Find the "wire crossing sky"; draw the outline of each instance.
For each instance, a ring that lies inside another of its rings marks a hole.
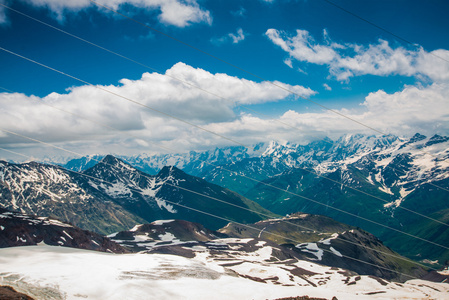
[[[191,128],[163,116],[157,116],[100,92],[98,88],[78,82],[4,53],[0,53],[0,86],[13,92],[0,92],[1,127],[84,153],[119,153],[124,155],[161,152],[145,140],[180,151],[202,150],[231,144],[229,140],[218,138],[224,136],[250,144],[270,140],[305,143],[328,136],[333,139],[347,133],[369,133],[373,132],[301,98],[307,98],[379,131],[407,137],[415,133],[448,135],[449,127],[448,103],[449,77],[449,21],[446,17],[449,5],[444,1],[332,1],[350,12],[377,25],[373,26],[324,1],[257,0],[253,1],[158,1],[96,1],[157,30],[260,76],[261,80],[133,22],[87,0],[71,1],[38,0],[18,1],[1,0],[0,3],[141,63],[136,64],[89,45],[4,7],[0,7],[0,46],[98,86],[194,124],[218,134],[214,136]],[[47,155],[40,148],[7,135],[0,135],[0,142],[3,147],[24,152],[38,157]],[[73,116],[62,116],[53,110],[29,100],[39,100],[119,129],[118,135]],[[165,76],[149,70],[146,65],[165,72]],[[400,40],[378,28],[383,28],[404,39]],[[293,95],[285,90],[290,90],[301,97]]]

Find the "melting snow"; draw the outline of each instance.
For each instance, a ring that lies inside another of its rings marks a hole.
[[[325,239],[318,242],[326,245],[330,245],[331,244],[331,240],[338,238],[339,234],[337,233],[333,233],[330,238]]]
[[[132,232],[136,232],[142,225],[143,227],[143,224],[137,224],[139,225],[135,225],[133,228],[128,231]]]
[[[63,233],[71,239],[73,240],[72,236],[70,236],[64,229]]]
[[[168,223],[174,222],[176,220],[172,219],[170,220],[157,220],[151,223],[151,224],[156,225],[162,225]]]
[[[174,209],[173,205],[169,204],[164,200],[156,197],[157,198],[154,198],[156,202],[160,209],[161,208],[165,208],[168,212],[173,213],[177,213],[177,211],[178,210]]]
[[[332,252],[334,254],[340,257],[343,257],[341,253],[332,247],[330,247],[330,249]]]
[[[390,188],[389,188],[385,186],[381,186],[380,188],[379,186],[379,190],[385,193],[389,194],[394,195],[391,191]]]
[[[176,240],[176,237],[171,233],[167,232],[164,234],[159,235],[160,240],[165,241],[172,241]]]
[[[298,248],[302,251],[305,252],[310,253],[316,256],[318,260],[322,260],[323,255],[324,251],[318,247],[319,246],[315,243],[303,243],[296,246]]]

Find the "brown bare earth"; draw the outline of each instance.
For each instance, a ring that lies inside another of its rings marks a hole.
[[[18,292],[13,289],[12,287],[8,286],[0,286],[0,300],[32,300],[34,299],[24,294]]]

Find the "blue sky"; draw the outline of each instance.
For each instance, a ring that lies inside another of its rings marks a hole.
[[[0,92],[1,128],[63,147],[82,154],[101,153],[132,154],[165,152],[160,146],[177,151],[200,150],[239,143],[247,145],[262,141],[274,140],[305,143],[328,136],[334,139],[345,133],[390,133],[406,137],[420,131],[426,135],[449,133],[449,25],[447,1],[367,1],[333,0],[336,4],[414,44],[409,44],[339,9],[323,0],[127,0],[98,0],[96,4],[86,0],[61,1],[57,0],[0,1],[0,47],[33,60],[100,87],[96,88],[44,68],[5,51],[0,51]],[[3,131],[0,135],[0,147],[38,157],[61,152]],[[88,44],[20,14],[27,15],[138,62],[151,68],[134,63]],[[97,5],[107,5],[143,24],[137,23]],[[17,156],[2,151],[3,158],[18,160]],[[309,99],[339,113],[331,112],[303,98]],[[174,118],[151,111],[148,107],[170,115]],[[340,115],[362,122],[364,127]]]

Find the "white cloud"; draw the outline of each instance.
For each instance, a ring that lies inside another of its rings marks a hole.
[[[239,43],[239,42],[244,40],[245,38],[245,36],[241,27],[237,30],[237,34],[234,34],[230,33],[229,36],[232,40],[233,43]]]
[[[211,42],[216,45],[220,45],[226,43],[231,43],[236,44],[244,40],[245,39],[245,35],[242,29],[243,28],[238,28],[236,34],[232,33],[230,33],[224,36],[217,38],[213,38],[212,37]]]
[[[449,80],[449,51],[441,49],[430,52],[426,52],[422,48],[415,50],[408,50],[402,47],[392,48],[387,41],[379,39],[377,43],[366,46],[355,44],[348,44],[344,45],[332,42],[327,31],[323,32],[325,43],[321,44],[315,41],[308,31],[304,30],[297,30],[295,35],[291,36],[284,32],[273,29],[269,29],[266,33],[267,37],[275,44],[279,46],[289,54],[289,58],[304,62],[312,63],[320,65],[327,65],[332,76],[341,81],[347,80],[351,77],[370,74],[380,76],[397,75],[422,77],[423,76],[434,81],[445,81]]]
[[[381,90],[368,95],[362,105],[368,110],[363,114],[363,118],[369,119],[372,125],[395,133],[402,132],[407,132],[411,134],[415,132],[421,132],[429,134],[438,133],[447,134],[449,131],[449,103],[446,98],[449,93],[449,83],[434,83],[427,87],[406,86],[403,90],[392,94],[388,94]]]
[[[286,58],[284,61],[285,64],[291,68],[293,68],[292,61],[292,59],[290,58]]]
[[[10,23],[8,21],[8,19],[6,13],[6,9],[4,7],[0,6],[0,26],[3,25]],[[0,0],[0,4],[6,4],[5,1],[6,0]]]
[[[300,61],[305,61],[318,64],[328,64],[339,55],[329,46],[316,44],[308,32],[304,30],[296,30],[296,36],[286,38],[285,33],[284,33],[274,29],[268,29],[266,34],[272,42],[278,45],[292,57]]]
[[[108,153],[129,154],[161,152],[160,145],[178,152],[205,149],[236,144],[230,141],[144,109],[88,86],[74,88],[67,94],[52,94],[42,99],[18,94],[0,94],[0,128],[6,128],[48,142],[53,142],[78,152],[89,153]],[[345,133],[359,133],[374,134],[375,132],[329,111],[302,113],[291,110],[287,111],[276,119],[266,119],[250,114],[233,115],[232,104],[191,91],[182,84],[160,75],[146,73],[139,81],[123,81],[123,85],[105,87],[115,92],[182,116],[186,120],[246,145],[269,140],[287,141],[304,143],[329,136],[334,139]],[[337,112],[383,132],[399,135],[412,135],[417,132],[429,135],[438,134],[449,135],[449,104],[447,100],[449,84],[435,83],[425,87],[406,86],[402,91],[390,94],[380,91],[369,94],[357,109],[341,109]],[[211,74],[206,71],[179,64],[166,72],[173,74],[184,74],[185,78],[194,83],[202,81],[213,90],[238,101],[238,103],[251,103],[282,99],[286,95],[279,89],[273,90],[264,84],[246,81],[223,74]],[[18,152],[28,149],[36,156],[42,151],[49,152],[48,147],[20,144],[25,140],[0,133],[2,147],[22,147]],[[102,128],[77,117],[71,116],[41,105],[37,101],[42,101],[88,117],[92,119],[119,128],[118,132]],[[251,90],[247,96],[243,88]]]
[[[325,89],[325,90],[330,91],[332,91],[332,89],[328,84],[324,83],[323,86]]]
[[[71,87],[66,94],[53,93],[43,98],[15,93],[0,93],[0,127],[48,142],[54,142],[68,144],[72,147],[84,147],[83,151],[97,147],[106,151],[143,151],[144,144],[141,140],[175,146],[182,150],[177,144],[204,147],[213,143],[229,142],[197,129],[182,122],[137,105],[92,86]],[[278,82],[256,82],[219,73],[215,74],[179,62],[166,72],[167,76],[155,73],[144,73],[141,79],[136,80],[122,79],[120,85],[98,86],[157,110],[192,123],[202,126],[232,121],[240,118],[233,110],[235,106],[278,101],[292,98],[287,91],[277,88],[273,83],[307,98],[316,92],[301,86],[293,86]],[[24,139],[8,136],[0,139],[3,145],[23,143]],[[79,117],[78,115],[115,128],[117,131],[101,127]],[[41,103],[58,107],[77,115],[69,115]],[[211,93],[205,92],[190,85],[196,86]]]
[[[163,23],[180,27],[184,27],[196,23],[201,23],[212,24],[212,18],[210,12],[201,8],[196,0],[95,0],[98,4],[106,6],[116,10],[123,4],[129,4],[139,8],[146,9],[153,11],[159,11],[159,19]],[[64,15],[68,12],[76,12],[94,5],[90,0],[72,0],[68,1],[54,0],[28,0],[26,1],[37,7],[45,7],[52,11],[61,22],[64,18]],[[99,7],[100,12],[101,11],[107,12],[108,11]]]
[[[235,11],[231,11],[231,13],[233,16],[240,17],[244,17],[246,13],[246,9],[244,7],[240,7],[239,9]]]
[[[389,95],[383,91],[379,91],[369,94],[361,105],[359,109],[341,109],[336,111],[382,132],[402,136],[410,136],[417,132],[430,136],[436,133],[444,135],[449,135],[449,103],[446,98],[449,93],[449,84],[435,83],[427,87],[406,86],[403,90]],[[225,124],[211,124],[210,128],[228,136],[234,136],[238,139],[253,143],[260,141],[274,140],[298,142],[302,143],[323,138],[327,136],[334,139],[346,133],[355,133],[376,134],[378,133],[330,111],[326,111],[315,113],[301,113],[291,110],[284,113],[279,119],[281,123],[271,120],[265,120],[251,116],[245,116]],[[282,122],[294,127],[284,126]]]

